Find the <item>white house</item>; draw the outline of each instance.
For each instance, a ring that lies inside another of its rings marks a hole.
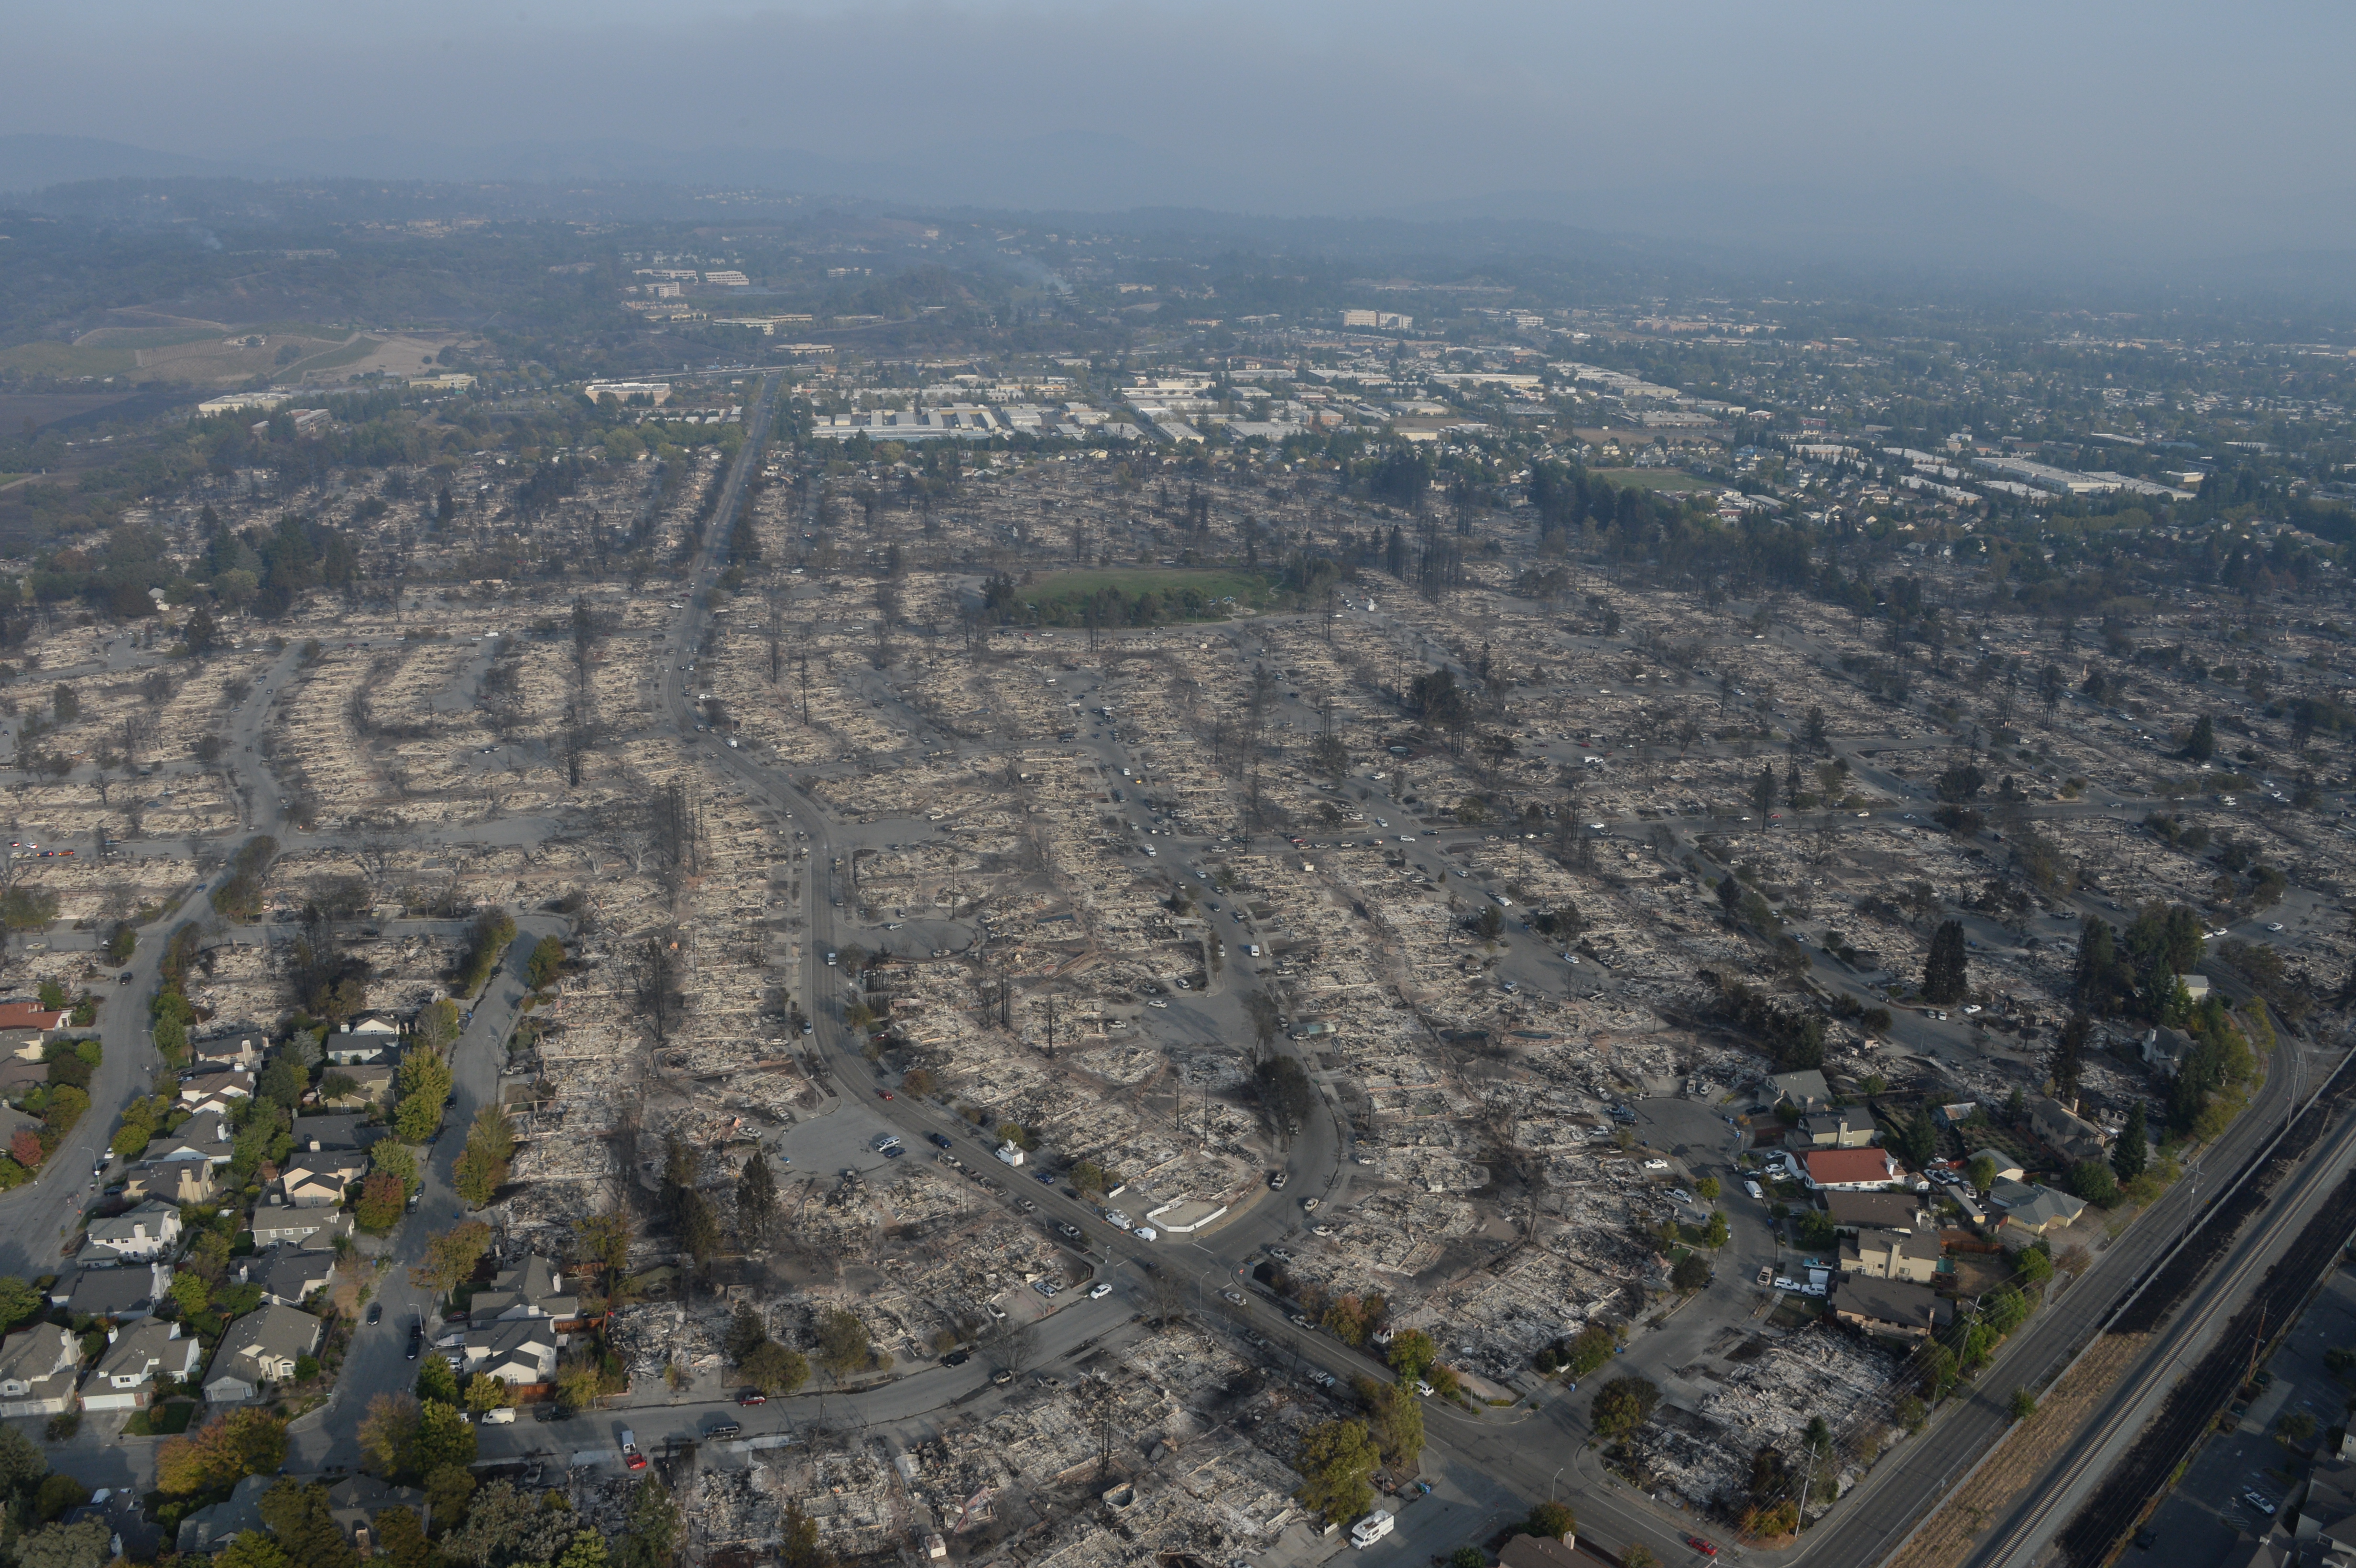
[[[178,1209],[171,1205],[151,1200],[119,1216],[92,1222],[86,1232],[80,1261],[152,1262],[163,1255],[183,1232]]]
[[[80,1355],[77,1339],[70,1329],[44,1323],[10,1336],[0,1346],[0,1418],[55,1414],[72,1409]]]
[[[201,1346],[194,1337],[182,1338],[179,1325],[149,1318],[111,1334],[109,1348],[102,1354],[82,1390],[82,1405],[89,1410],[142,1409],[151,1402],[156,1379],[186,1380],[193,1376],[201,1364]]]

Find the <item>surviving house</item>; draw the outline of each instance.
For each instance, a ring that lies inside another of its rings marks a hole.
[[[2085,1210],[2085,1201],[2041,1184],[2031,1185],[2001,1179],[1988,1194],[1992,1208],[1991,1218],[1998,1219],[2003,1229],[2024,1233],[2031,1239],[2073,1224]]]
[[[535,1254],[514,1265],[498,1271],[488,1286],[477,1292],[471,1303],[470,1323],[479,1328],[497,1322],[532,1318],[554,1319],[560,1328],[571,1326],[579,1312],[578,1296],[562,1291],[562,1275],[546,1259]]]
[[[238,1276],[241,1282],[260,1285],[265,1301],[299,1307],[313,1292],[331,1286],[339,1276],[332,1253],[287,1247],[245,1262],[239,1266]]]
[[[176,1549],[185,1556],[199,1553],[213,1554],[224,1550],[238,1534],[249,1531],[259,1531],[267,1528],[259,1509],[262,1498],[281,1478],[273,1474],[250,1475],[238,1481],[227,1499],[191,1511],[180,1520],[175,1542]]]
[[[1805,1113],[1786,1136],[1786,1146],[1794,1149],[1868,1147],[1874,1143],[1878,1129],[1870,1114],[1861,1107],[1841,1107]]]
[[[2192,1037],[2181,1029],[2163,1027],[2146,1031],[2142,1038],[2140,1053],[2144,1063],[2173,1078],[2196,1046]]]
[[[223,1114],[216,1112],[189,1117],[176,1132],[159,1134],[150,1140],[144,1157],[147,1163],[163,1163],[181,1160],[202,1162],[216,1168],[228,1166],[235,1153]]]
[[[348,1021],[325,1039],[325,1056],[330,1066],[340,1067],[390,1062],[397,1056],[402,1032],[401,1024],[387,1015],[371,1011]]]
[[[215,1166],[201,1159],[177,1159],[172,1161],[142,1163],[127,1171],[123,1189],[127,1198],[160,1200],[177,1206],[211,1203],[219,1193]]]
[[[60,1413],[72,1408],[80,1354],[78,1340],[70,1329],[42,1322],[6,1338],[0,1345],[0,1417],[35,1416]]]
[[[1929,1285],[1937,1275],[1944,1248],[1936,1233],[1912,1233],[1868,1229],[1860,1231],[1853,1241],[1844,1242],[1840,1254],[1840,1269],[1845,1275]]]
[[[182,1381],[192,1378],[201,1364],[201,1346],[194,1337],[182,1338],[179,1325],[152,1318],[113,1332],[81,1390],[81,1402],[86,1410],[143,1409],[151,1403],[157,1379]]]
[[[227,1111],[235,1101],[252,1097],[255,1082],[253,1073],[234,1069],[198,1074],[180,1086],[179,1098],[181,1105],[196,1115]]]
[[[2100,1127],[2075,1114],[2073,1108],[2050,1097],[2040,1097],[2029,1103],[2030,1127],[2042,1141],[2072,1162],[2104,1159],[2108,1146]]]
[[[0,1049],[27,1061],[40,1061],[48,1042],[64,1029],[70,1016],[68,1009],[44,1008],[37,1002],[18,1001],[0,1002]]]
[[[331,1250],[340,1238],[353,1233],[354,1221],[350,1211],[319,1208],[290,1209],[281,1205],[264,1204],[255,1210],[251,1226],[257,1250],[294,1244],[308,1250]]]
[[[151,1316],[166,1295],[174,1272],[169,1265],[159,1262],[142,1266],[110,1266],[75,1269],[61,1275],[49,1290],[49,1301],[76,1316],[121,1322],[134,1321]]]
[[[1887,1149],[1874,1147],[1856,1149],[1816,1149],[1805,1154],[1804,1166],[1807,1185],[1817,1190],[1868,1190],[1899,1181],[1902,1171]]]
[[[91,1222],[79,1257],[84,1264],[111,1262],[149,1263],[160,1257],[182,1235],[179,1209],[172,1203],[149,1200],[122,1215]]]
[[[1869,1228],[1903,1232],[1932,1229],[1932,1218],[1912,1195],[1878,1191],[1862,1192],[1836,1190],[1824,1193],[1825,1209],[1837,1231],[1852,1232]]]
[[[336,1480],[328,1488],[327,1498],[330,1515],[367,1562],[381,1537],[376,1523],[378,1516],[394,1508],[406,1508],[416,1515],[422,1526],[431,1520],[431,1509],[423,1493],[417,1488],[393,1485],[359,1472]]]
[[[1954,1306],[1927,1286],[1907,1282],[1851,1275],[1843,1277],[1834,1295],[1833,1309],[1837,1318],[1870,1332],[1923,1339],[1952,1320]]]
[[[207,1399],[218,1404],[257,1399],[266,1384],[288,1381],[295,1376],[299,1360],[316,1349],[323,1326],[319,1318],[287,1306],[269,1304],[231,1322],[223,1332],[202,1387]]]
[[[543,1383],[554,1377],[563,1336],[554,1330],[550,1317],[508,1319],[487,1328],[468,1329],[459,1340],[457,1370],[463,1381],[477,1373],[485,1373],[512,1386]]]
[[[1806,1069],[1771,1076],[1767,1080],[1779,1104],[1790,1104],[1804,1114],[1829,1107],[1832,1098],[1830,1088],[1820,1069]]]
[[[369,1163],[365,1157],[347,1152],[339,1154],[298,1153],[291,1157],[272,1196],[272,1200],[296,1209],[336,1208],[343,1202],[347,1193],[366,1176]]]
[[[372,1105],[390,1105],[395,1098],[396,1068],[389,1065],[359,1064],[332,1069],[330,1075],[350,1081],[348,1090],[337,1085],[338,1092],[332,1095],[327,1093],[327,1084],[324,1079],[321,1087],[321,1104],[341,1111],[363,1111]]]

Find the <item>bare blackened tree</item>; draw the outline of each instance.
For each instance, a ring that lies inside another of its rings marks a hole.
[[[664,1044],[683,1020],[691,1006],[683,982],[683,968],[675,939],[658,934],[650,936],[631,955],[628,976],[631,1003],[658,1047]]]

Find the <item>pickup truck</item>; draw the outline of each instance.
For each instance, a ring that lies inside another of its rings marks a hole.
[[[646,1468],[647,1461],[636,1444],[634,1431],[624,1428],[620,1440],[620,1452],[626,1468],[635,1471]]]

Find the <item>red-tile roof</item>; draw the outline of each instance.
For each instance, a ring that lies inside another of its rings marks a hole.
[[[1809,1179],[1820,1185],[1887,1182],[1895,1179],[1890,1156],[1882,1148],[1816,1150],[1805,1157]]]
[[[47,1031],[62,1027],[70,1013],[63,1009],[48,1009],[33,1003],[0,1003],[0,1030],[16,1029],[36,1029]]]

